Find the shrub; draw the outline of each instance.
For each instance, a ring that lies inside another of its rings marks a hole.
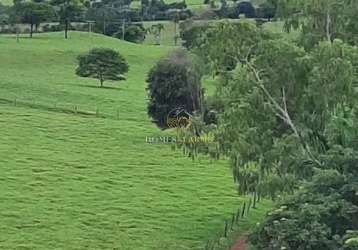
[[[253,3],[244,1],[237,4],[237,16],[244,15],[248,18],[254,18],[256,16],[255,13],[255,9],[252,4]]]
[[[144,27],[141,25],[129,25],[125,27],[124,41],[125,40],[130,42],[139,43],[140,43],[144,41],[146,35],[146,31]],[[121,39],[123,38],[123,32],[121,28],[114,34],[114,37]]]

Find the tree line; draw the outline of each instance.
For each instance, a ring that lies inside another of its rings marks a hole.
[[[143,25],[133,25],[131,22],[147,20],[163,20],[182,19],[190,16],[184,2],[167,4],[162,0],[142,1],[140,10],[130,8],[131,0],[112,0],[97,2],[82,0],[33,0],[29,1],[21,0],[15,0],[12,6],[4,6],[0,4],[0,25],[7,25],[15,27],[18,24],[28,24],[30,37],[32,37],[35,30],[37,30],[41,23],[48,23],[57,22],[58,26],[47,27],[45,31],[58,31],[64,29],[66,39],[68,36],[68,30],[72,29],[71,22],[79,22],[86,23],[88,20],[94,23],[93,31],[108,35],[120,37],[124,30],[127,35],[134,34],[136,39],[130,38],[127,39],[137,40],[139,36],[143,36]],[[7,30],[11,32],[16,32],[12,29]]]
[[[64,30],[66,39],[68,36],[68,30],[72,28],[71,22],[80,22],[85,23],[90,20],[93,24],[93,31],[133,42],[140,42],[144,40],[145,36],[148,32],[154,32],[157,41],[159,41],[156,27],[147,30],[140,24],[135,22],[159,20],[170,20],[178,23],[181,20],[186,20],[191,18],[202,19],[237,18],[243,15],[249,18],[261,17],[270,19],[274,17],[277,8],[273,0],[264,3],[256,8],[249,1],[238,2],[230,6],[223,0],[218,5],[214,2],[211,8],[205,10],[204,13],[197,13],[187,8],[185,1],[181,2],[176,2],[167,4],[162,0],[142,0],[138,9],[131,8],[131,0],[106,0],[100,1],[78,0],[15,0],[12,6],[4,6],[0,4],[0,26],[9,25],[7,29],[2,28],[3,32],[19,32],[16,25],[19,24],[28,24],[30,37],[33,36],[34,31],[38,30],[41,23],[50,23],[57,22],[58,25],[48,24],[44,27],[44,31],[57,31]]]

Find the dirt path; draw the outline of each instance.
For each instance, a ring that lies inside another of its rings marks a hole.
[[[231,249],[232,250],[246,250],[246,239],[245,237],[241,237]]]

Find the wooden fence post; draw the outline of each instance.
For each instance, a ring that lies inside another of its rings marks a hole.
[[[241,215],[241,218],[243,218],[245,214],[246,204],[246,202],[244,202]]]
[[[260,203],[261,199],[261,195],[259,191],[258,194],[257,203]]]
[[[236,218],[236,224],[238,224],[240,216],[240,206],[237,211]]]
[[[233,227],[235,222],[235,214],[232,214],[231,227],[232,232],[234,229]]]
[[[256,209],[256,204],[257,194],[258,193],[254,192],[253,203],[253,208]]]
[[[224,237],[227,238],[228,224],[226,220],[225,221],[225,226]]]
[[[247,215],[249,213],[252,203],[252,199],[250,196],[249,203],[247,209]]]

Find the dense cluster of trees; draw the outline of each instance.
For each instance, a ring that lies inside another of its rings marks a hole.
[[[2,24],[7,25],[28,24],[30,37],[32,37],[35,30],[37,30],[40,24],[46,22],[57,22],[65,29],[65,38],[67,38],[71,23],[70,22],[83,20],[83,17],[85,9],[84,3],[76,0],[53,0],[49,1],[45,0],[33,0],[29,1],[21,0],[15,0],[13,6],[7,7],[0,6],[0,16]]]
[[[162,0],[141,1],[141,5],[140,9],[134,9],[130,7],[131,0],[106,0],[93,2],[88,0],[15,0],[13,6],[7,7],[0,5],[0,24],[3,25],[29,24],[29,33],[31,38],[34,31],[37,30],[41,23],[49,23],[58,22],[58,27],[46,27],[47,31],[65,30],[65,38],[68,38],[68,30],[72,28],[71,22],[80,22],[85,23],[89,20],[94,23],[93,31],[116,37],[130,41],[140,42],[147,32],[142,25],[133,23],[149,20],[171,20],[176,19],[180,20],[188,18],[192,15],[191,11],[186,8],[185,2],[172,3],[167,4]],[[10,29],[4,29],[4,31],[15,31]]]
[[[228,5],[227,0],[221,0],[220,8],[214,8],[216,13],[218,17],[223,18],[227,18],[236,19],[242,17],[240,16],[244,16],[247,18],[258,18],[271,19],[275,17],[277,10],[277,0],[269,0],[264,2],[257,6],[254,6],[251,1],[234,1],[234,4]]]
[[[206,72],[218,80],[218,86],[214,96],[203,101],[202,112],[197,113],[190,128],[183,132],[186,136],[215,134],[216,144],[178,145],[192,156],[200,152],[216,157],[224,156],[229,158],[238,190],[242,194],[254,194],[279,199],[280,207],[266,218],[251,237],[252,243],[260,249],[315,249],[358,249],[358,171],[358,111],[357,107],[358,60],[356,15],[351,14],[358,9],[358,2],[346,0],[336,1],[295,0],[280,0],[266,3],[278,10],[287,30],[296,29],[301,32],[297,40],[288,39],[282,35],[273,34],[249,21],[234,23],[226,21],[198,26],[190,24],[186,26],[192,32],[181,32],[186,47],[198,56],[206,66]]]
[[[28,24],[30,37],[32,37],[34,31],[38,31],[41,23],[48,23],[41,29],[45,31],[55,31],[64,30],[66,39],[68,36],[68,30],[76,28],[89,30],[89,26],[84,24],[89,21],[94,24],[92,31],[134,42],[141,42],[146,33],[151,33],[155,35],[158,45],[160,38],[157,32],[162,30],[152,29],[144,30],[143,26],[137,22],[159,20],[171,20],[178,24],[180,20],[186,20],[193,17],[193,11],[187,8],[185,1],[181,1],[172,3],[167,3],[163,0],[141,0],[139,8],[131,8],[131,0],[105,0],[101,1],[81,0],[14,0],[13,6],[9,7],[0,6],[0,25],[9,25],[7,29],[3,28],[1,32],[14,32],[18,31],[16,24]],[[261,17],[270,19],[275,16],[277,7],[276,0],[270,0],[262,4],[256,8],[248,1],[240,1],[230,5],[226,3],[226,0],[221,0],[219,7],[213,5],[211,9],[207,9],[195,11],[195,19],[229,18],[238,18],[243,15],[249,18]],[[83,23],[82,27],[70,25],[75,22],[78,23]],[[53,25],[55,21],[59,25]]]

